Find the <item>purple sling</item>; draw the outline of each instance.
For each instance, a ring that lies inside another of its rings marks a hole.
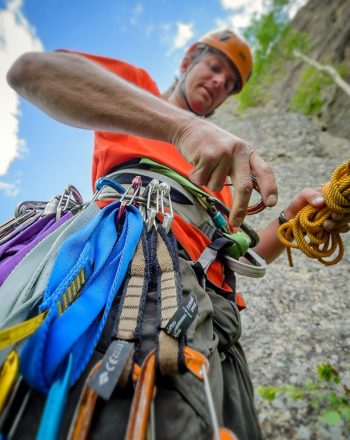
[[[55,219],[55,214],[51,214],[41,217],[18,234],[13,237],[8,241],[0,245],[0,287],[4,281],[11,272],[22,259],[42,240],[61,225],[67,220],[72,217],[72,213],[68,212],[57,221]]]

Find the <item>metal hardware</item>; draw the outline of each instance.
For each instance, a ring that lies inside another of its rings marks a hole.
[[[120,194],[124,194],[125,193],[125,189],[119,184],[111,179],[110,179],[103,177],[97,180],[96,185],[95,184],[96,191],[89,203],[90,204],[94,203],[97,200],[101,194],[105,186],[108,186],[115,190],[116,192]]]
[[[257,233],[248,225],[244,222],[239,228],[243,231],[250,237],[251,241],[250,247],[255,247],[259,242],[259,237]],[[208,197],[208,202],[209,202],[215,206],[221,213],[227,216],[229,216],[230,211],[229,210],[220,200],[214,197]]]
[[[169,184],[164,182],[163,182],[159,184],[160,196],[160,202],[161,212],[163,216],[163,221],[162,225],[166,233],[167,234],[168,234],[171,228],[174,216],[172,204],[170,194],[171,188]],[[168,203],[169,211],[165,211],[165,198],[167,198]]]
[[[147,198],[146,217],[145,221],[147,226],[147,232],[149,232],[154,224],[156,227],[155,219],[156,221],[156,216],[159,210],[159,186],[160,182],[156,179],[153,179],[145,190],[144,195],[145,197],[145,191],[147,194]],[[153,198],[155,201],[155,208],[151,206]],[[154,193],[157,196],[153,197]]]
[[[253,205],[247,207],[247,215],[253,215],[262,211],[266,208],[266,206],[261,197],[260,201]],[[252,175],[251,175],[253,186],[253,190],[260,194],[260,188],[258,184],[256,176]],[[226,186],[235,186],[231,183],[230,183],[223,185]]]

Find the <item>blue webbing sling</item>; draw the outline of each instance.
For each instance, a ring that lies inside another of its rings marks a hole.
[[[36,436],[36,440],[55,440],[58,436],[61,422],[69,390],[69,383],[71,375],[73,355],[69,354],[66,365],[63,365],[62,372],[52,385],[47,397],[44,410],[41,419],[38,431]]]
[[[25,380],[32,388],[46,393],[57,378],[61,366],[65,364],[68,354],[72,353],[72,372],[70,378],[70,386],[74,384],[87,365],[103,329],[112,302],[124,279],[141,234],[143,222],[141,215],[135,207],[128,205],[125,212],[124,223],[119,237],[117,234],[115,222],[120,202],[116,202],[104,208],[91,222],[68,239],[59,250],[47,288],[39,311],[49,311],[43,324],[25,345],[21,358],[21,370]]]

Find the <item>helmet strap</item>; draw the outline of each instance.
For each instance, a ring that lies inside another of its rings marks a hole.
[[[189,102],[187,95],[185,82],[188,74],[195,64],[199,62],[200,60],[209,50],[207,48],[194,60],[193,61],[185,72],[181,74],[178,81],[179,81],[180,92],[181,96],[184,101],[187,108],[190,111],[196,115],[201,117],[206,118],[213,115],[215,110],[215,109],[209,113],[205,115],[201,115],[194,111]]]
[[[201,115],[194,111],[189,102],[188,99],[187,95],[185,82],[187,77],[187,72],[183,74],[182,74],[179,80],[180,93],[182,98],[183,99],[188,110],[197,115],[198,116],[203,116]]]

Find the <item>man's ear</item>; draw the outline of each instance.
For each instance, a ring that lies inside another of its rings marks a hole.
[[[182,61],[180,67],[180,73],[185,73],[192,62],[192,57],[193,53],[195,50],[197,45],[195,44],[193,44],[186,52],[185,56]]]
[[[180,66],[180,73],[185,73],[187,70],[191,63],[191,62],[190,58],[186,55],[183,59]]]

